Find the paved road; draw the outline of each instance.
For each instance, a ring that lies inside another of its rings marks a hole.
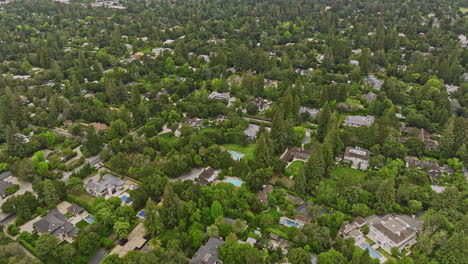
[[[62,181],[67,182],[68,182],[70,177],[73,172],[77,172],[87,163],[88,163],[92,166],[94,166],[100,162],[102,161],[99,155],[91,157],[85,159],[85,163],[80,166],[79,166],[72,171],[70,172],[64,172],[63,174]]]

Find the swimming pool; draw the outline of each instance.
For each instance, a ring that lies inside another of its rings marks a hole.
[[[137,215],[142,218],[145,218],[146,211],[145,210],[141,210]]]
[[[380,253],[373,248],[366,242],[359,244],[359,246],[364,250],[369,249],[369,253],[371,257],[379,259],[383,257]]]
[[[121,196],[120,198],[123,202],[127,204],[131,204],[133,202],[131,201],[130,201],[128,196],[126,195]]]
[[[300,224],[299,226],[299,223],[289,220],[291,219],[284,218],[282,219],[281,220],[281,224],[282,224],[289,227],[294,227],[299,228]]]
[[[227,181],[228,182],[238,187],[241,187],[243,183],[241,180],[233,178],[228,178]]]
[[[233,159],[237,161],[238,161],[245,156],[244,154],[233,151],[228,151],[230,154],[232,158]]]
[[[83,219],[90,224],[92,224],[95,220],[94,216],[90,215],[87,216]]]

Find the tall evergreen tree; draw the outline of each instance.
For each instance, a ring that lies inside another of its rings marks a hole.
[[[254,159],[260,163],[262,167],[267,167],[272,166],[273,156],[272,140],[270,138],[267,131],[265,129],[261,129],[264,131],[261,131],[256,144],[256,148],[254,154]]]
[[[331,114],[330,106],[329,105],[327,101],[323,106],[319,114],[318,119],[318,124],[317,135],[319,140],[322,141],[323,141],[327,133],[327,131]]]
[[[167,228],[173,228],[178,224],[179,218],[181,215],[182,202],[178,196],[174,191],[171,185],[169,183],[165,188],[164,194],[162,200],[163,200],[163,204],[161,212],[161,216],[163,220],[164,224]]]
[[[311,152],[311,153],[308,160],[305,165],[304,171],[305,177],[307,180],[307,184],[309,191],[313,191],[315,188],[321,181],[324,177],[325,173],[325,164],[322,157],[321,152],[321,145],[317,145]]]

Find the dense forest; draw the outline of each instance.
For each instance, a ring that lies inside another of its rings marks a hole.
[[[0,0],[0,263],[99,263],[110,264],[145,263],[266,263],[317,264],[373,263],[404,264],[468,264],[468,75],[468,3],[457,0],[430,0],[358,1],[338,0],[188,1]]]

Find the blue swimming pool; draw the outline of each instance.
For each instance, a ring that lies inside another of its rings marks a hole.
[[[294,227],[298,228],[299,227],[299,223],[292,221],[288,219],[282,219],[282,224],[289,227]]]
[[[144,218],[145,218],[146,211],[145,210],[141,210],[138,214],[139,217]]]
[[[89,215],[85,217],[84,220],[89,223],[92,224],[95,220],[94,216],[90,215]]]
[[[228,151],[230,154],[232,158],[233,159],[237,161],[238,161],[245,156],[244,154],[233,151]]]
[[[359,245],[361,248],[361,249],[365,250],[368,249],[369,251],[369,253],[371,257],[379,259],[383,257],[380,253],[370,246],[368,243],[364,242]]]
[[[120,197],[123,202],[127,202],[129,197],[124,195],[125,196]]]
[[[243,183],[241,180],[233,178],[228,178],[227,181],[228,182],[238,187],[241,187]]]

